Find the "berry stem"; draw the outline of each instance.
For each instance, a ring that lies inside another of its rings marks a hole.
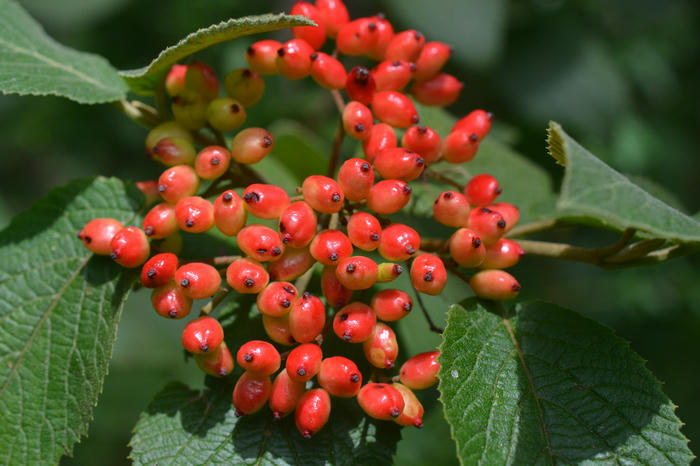
[[[220,190],[223,183],[230,180],[223,178],[219,178],[214,180],[204,192],[200,197],[207,198],[221,192]]]
[[[155,109],[141,102],[135,101],[130,102],[125,99],[121,99],[121,100],[113,102],[113,106],[133,121],[149,129],[158,125],[161,121]]]
[[[306,290],[307,287],[312,277],[315,267],[315,263],[302,275],[297,279],[294,285],[298,292],[298,296],[302,296]]]
[[[331,153],[328,165],[327,172],[327,176],[333,178],[339,162],[340,156],[340,150],[344,139],[345,133],[341,114],[339,118],[335,136],[332,146]]]
[[[544,219],[525,224],[516,226],[504,236],[509,237],[515,237],[522,236],[551,229],[557,225],[557,221],[554,219]]]
[[[214,296],[211,301],[201,308],[200,316],[205,315],[209,315],[225,298],[231,290],[228,286],[218,291]]]
[[[464,187],[464,186],[448,177],[434,170],[428,170],[425,170],[426,174],[434,179],[452,186],[456,188],[460,194]]]
[[[428,324],[431,331],[440,334],[445,330],[435,325],[431,317],[428,312],[426,307],[423,301],[420,293],[414,288],[414,293],[421,309]]]
[[[160,120],[165,121],[170,119],[170,114],[168,106],[168,97],[166,93],[165,84],[165,80],[164,78],[160,80],[157,87],[154,98],[156,107]]]

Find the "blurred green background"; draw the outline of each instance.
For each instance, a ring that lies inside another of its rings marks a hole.
[[[466,85],[461,99],[449,109],[459,117],[477,106],[497,113],[497,134],[560,179],[561,171],[544,152],[544,129],[549,119],[560,121],[571,135],[609,164],[624,173],[649,180],[673,193],[672,203],[690,215],[700,210],[700,45],[700,3],[692,0],[579,0],[480,1],[476,0],[387,0],[350,2],[353,17],[384,12],[397,28],[418,28],[430,39],[448,41],[456,50],[447,70],[461,77]],[[524,287],[523,298],[539,298],[568,307],[615,328],[645,360],[678,408],[693,450],[700,441],[700,284],[700,259],[694,256],[651,268],[605,272],[589,266],[528,258],[514,270]],[[146,132],[108,106],[82,106],[60,98],[1,96],[0,101],[0,135],[3,141],[0,175],[0,226],[53,188],[73,178],[102,174],[133,180],[155,178],[161,170],[144,156],[143,141]],[[196,29],[232,17],[290,9],[291,1],[81,0],[19,0],[55,39],[69,46],[103,55],[120,70],[144,66],[164,48]],[[199,387],[203,379],[193,363],[184,364],[178,342],[183,323],[163,322],[150,308],[147,294],[138,291],[127,303],[111,368],[89,437],[76,446],[74,459],[63,459],[65,464],[126,464],[130,431],[150,398],[168,381],[178,379]],[[265,126],[277,118],[292,118],[330,139],[332,101],[309,82],[285,82],[275,77],[269,81],[267,97],[251,111],[251,121]],[[457,464],[447,425],[434,405],[421,431],[405,429],[396,464]],[[204,51],[200,56],[222,72],[245,65],[243,52],[252,39],[246,38]],[[583,245],[602,245],[614,239],[610,233],[562,228],[543,237]],[[437,343],[435,339],[412,339],[412,330],[425,331],[416,312],[404,326],[410,352],[426,350]],[[290,37],[287,31],[276,34],[280,39]]]

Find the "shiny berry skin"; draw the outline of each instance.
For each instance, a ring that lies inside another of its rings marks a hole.
[[[307,17],[316,23],[316,26],[299,26],[290,28],[294,37],[305,40],[313,49],[320,49],[323,45],[326,39],[326,26],[320,11],[312,4],[305,2],[296,2],[290,11],[290,15],[299,15]]]
[[[384,15],[380,14],[371,17],[372,22],[374,22],[376,26],[374,33],[374,39],[367,54],[371,58],[377,61],[381,61],[384,60],[386,50],[394,35],[394,30],[390,22],[385,19]]]
[[[399,417],[404,408],[405,404],[401,393],[391,385],[382,383],[367,383],[360,391],[357,396],[358,403],[365,413],[373,418],[381,420],[393,420]]]
[[[227,190],[217,197],[214,203],[214,218],[216,227],[224,234],[228,236],[236,236],[246,223],[247,213],[243,201],[235,191],[231,190]]]
[[[357,101],[350,101],[344,108],[342,116],[344,128],[347,134],[352,138],[363,141],[369,138],[370,133],[373,122],[373,118],[372,113],[367,106]]]
[[[213,68],[209,65],[199,61],[194,61],[187,65],[187,70],[185,76],[185,89],[201,95],[207,100],[211,100],[217,97],[219,93],[219,81]]]
[[[331,90],[345,89],[347,73],[342,63],[335,58],[322,52],[313,52],[310,56],[312,62],[310,72],[312,77],[316,83],[325,88]]]
[[[129,268],[137,267],[145,263],[150,254],[150,246],[147,237],[143,231],[136,227],[128,227],[118,230],[114,235],[110,243],[111,250],[110,257],[121,266]]]
[[[269,375],[258,374],[246,371],[239,378],[234,388],[232,399],[235,410],[235,415],[238,417],[245,415],[252,414],[260,410],[266,403],[270,395],[272,386]]]
[[[268,271],[271,279],[276,280],[292,280],[299,277],[309,269],[316,262],[310,254],[307,248],[296,248],[286,247],[284,252],[280,258],[273,262],[269,263],[268,267]]]
[[[195,361],[200,369],[204,372],[215,377],[223,377],[231,373],[234,368],[234,362],[231,354],[225,342],[222,342],[212,353],[195,354],[194,357]]]
[[[331,395],[342,398],[350,398],[356,396],[360,390],[362,383],[362,375],[354,362],[347,358],[340,356],[335,356],[323,359],[320,371],[317,378],[319,385],[329,392]]]
[[[273,75],[278,73],[277,64],[276,62],[278,50],[282,47],[282,43],[275,40],[261,40],[251,45],[246,52],[246,59],[250,67],[251,68],[262,75]]]
[[[378,220],[370,214],[357,211],[349,219],[347,226],[348,237],[353,245],[365,251],[373,251],[379,246],[379,242],[382,234],[382,229]]]
[[[289,247],[298,248],[302,248],[308,245],[316,234],[317,221],[317,217],[313,209],[305,201],[296,201],[284,209],[279,217],[278,229],[283,242]]]
[[[243,294],[256,294],[262,291],[266,287],[269,282],[270,277],[264,267],[257,261],[246,258],[242,258],[233,262],[228,266],[226,274],[226,282],[236,291]]]
[[[154,289],[151,295],[151,302],[154,309],[158,314],[164,317],[174,319],[178,319],[186,317],[190,312],[192,304],[192,299],[188,297],[172,282],[158,288]]]
[[[214,295],[219,289],[221,285],[221,277],[218,271],[212,265],[201,263],[189,263],[178,268],[175,274],[175,284],[182,289],[184,294],[193,299],[203,299]]]
[[[243,125],[247,117],[247,114],[242,104],[236,100],[229,97],[223,97],[212,100],[207,106],[206,111],[206,118],[208,122],[213,128],[222,132],[227,132],[232,131]]]
[[[253,164],[258,162],[264,158],[272,150],[274,142],[273,136],[266,129],[253,127],[245,129],[236,134],[231,143],[231,154],[233,159],[237,162],[245,164]]]
[[[315,5],[326,27],[326,32],[328,37],[335,38],[340,28],[350,21],[348,10],[342,0],[316,0]]]
[[[223,86],[227,95],[231,98],[236,100],[245,107],[249,107],[254,105],[262,98],[265,88],[265,83],[259,73],[251,69],[245,68],[240,68],[230,72],[225,76]]]
[[[175,137],[166,137],[157,142],[148,153],[151,159],[168,166],[173,166],[183,164],[191,165],[197,154],[192,143],[187,139]]]
[[[365,159],[372,164],[378,154],[385,149],[397,147],[397,137],[393,128],[385,123],[379,123],[373,125],[370,131],[369,138],[363,141],[363,148]]]
[[[193,233],[202,233],[212,228],[215,222],[214,213],[214,207],[210,201],[198,196],[193,196],[184,198],[177,202],[175,209],[176,218],[178,225],[183,231],[187,231]]]
[[[403,94],[395,91],[382,91],[374,94],[371,105],[373,114],[377,119],[394,127],[399,128],[407,128],[419,122],[419,117],[416,109],[412,101]]]
[[[167,284],[173,279],[178,266],[178,259],[176,255],[171,253],[162,253],[154,256],[146,262],[143,266],[141,274],[141,282],[144,287],[151,288],[156,288]]]
[[[431,351],[420,353],[407,360],[401,367],[399,377],[402,384],[411,389],[416,390],[420,390],[428,388],[436,384],[439,381],[437,375],[440,368],[440,365],[437,359],[440,354],[440,351]]]
[[[478,272],[470,279],[469,284],[476,296],[481,298],[499,301],[514,299],[519,293],[521,286],[513,276],[502,270],[489,269]]]
[[[355,66],[347,75],[345,85],[346,91],[350,100],[359,102],[365,105],[370,105],[372,101],[372,97],[376,90],[376,83],[372,74],[368,69],[362,66]]]
[[[101,255],[108,255],[112,252],[111,241],[117,232],[124,228],[123,224],[116,219],[108,218],[95,218],[86,224],[78,234],[78,237],[83,243],[86,248],[96,254]]]
[[[195,194],[199,187],[200,181],[195,171],[192,167],[185,165],[178,165],[165,170],[160,176],[158,180],[158,190],[162,198],[168,203],[175,204],[180,200]]]
[[[210,180],[218,178],[228,171],[231,157],[229,152],[226,148],[219,146],[208,146],[198,153],[194,162],[195,171],[200,178]]]
[[[471,210],[469,218],[469,228],[475,232],[481,239],[485,245],[493,244],[505,234],[506,223],[502,216],[497,212],[485,207],[479,207]]]
[[[486,246],[486,257],[480,265],[480,267],[487,269],[503,269],[511,267],[517,264],[521,258],[525,253],[521,246],[516,242],[512,240],[503,238],[494,243]]]
[[[408,30],[396,34],[388,45],[385,54],[385,59],[390,61],[401,60],[415,63],[419,56],[425,44],[425,38],[422,33],[414,30]]]
[[[420,103],[427,106],[447,106],[453,104],[458,98],[464,86],[465,85],[452,75],[445,73],[441,73],[429,80],[417,82],[411,87],[411,92],[414,98]]]
[[[466,131],[458,130],[450,133],[443,141],[443,159],[450,163],[464,163],[473,159],[477,152],[479,147],[478,138],[475,133],[471,133]]]
[[[349,303],[354,292],[341,284],[336,275],[335,271],[335,267],[324,267],[321,277],[321,283],[322,291],[328,305],[334,308],[339,308]]]
[[[313,343],[305,343],[294,348],[289,354],[286,361],[285,368],[291,380],[298,382],[306,382],[312,379],[321,370],[322,356],[322,351],[320,347]]]
[[[253,224],[245,227],[238,233],[237,240],[239,249],[247,255],[254,259],[262,262],[277,260],[284,251],[285,247],[278,233],[270,228],[265,226]]]
[[[433,205],[433,218],[438,222],[444,225],[452,227],[465,227],[468,225],[469,215],[471,210],[470,205],[466,198],[461,193],[454,191],[447,191],[440,194]]]
[[[377,323],[374,327],[371,337],[362,344],[364,353],[368,362],[375,367],[382,369],[390,369],[394,367],[396,359],[398,355],[399,349],[395,333],[390,327],[383,323]]]
[[[418,153],[424,160],[426,165],[433,163],[439,158],[442,147],[442,141],[437,132],[430,128],[422,125],[416,125],[408,129],[403,135],[401,143],[402,147]]]
[[[292,39],[281,46],[277,52],[277,68],[280,74],[287,79],[292,80],[302,79],[310,74],[311,66],[311,61],[310,56],[315,50],[303,39]]]
[[[338,31],[336,38],[336,45],[337,49],[341,54],[352,56],[363,55],[369,52],[375,43],[377,38],[376,23],[370,18],[360,18],[344,24]]]
[[[371,306],[378,318],[383,321],[390,322],[399,320],[407,316],[413,308],[413,300],[406,292],[396,289],[385,289],[374,294],[371,300]]]
[[[315,210],[323,213],[330,214],[338,212],[342,207],[344,199],[344,194],[337,182],[330,178],[320,175],[313,175],[306,178],[302,185],[302,191],[305,201]]]
[[[180,95],[173,98],[171,102],[171,111],[176,121],[184,127],[190,130],[197,130],[205,126],[207,122],[206,117],[206,111],[209,100],[202,95],[191,91],[186,90]]]
[[[238,365],[249,372],[262,375],[270,375],[276,372],[280,368],[281,362],[281,358],[279,353],[275,347],[270,343],[262,340],[252,340],[245,343],[239,348],[236,358]]]
[[[310,245],[309,249],[311,254],[316,260],[324,265],[331,266],[335,266],[343,259],[352,255],[352,244],[345,234],[337,230],[323,230],[316,235]]]
[[[424,81],[432,78],[436,76],[448,61],[452,52],[452,47],[442,42],[433,41],[425,44],[422,49],[415,63],[416,69],[413,77],[418,81]]]
[[[302,343],[312,342],[323,330],[325,323],[325,308],[322,302],[319,298],[308,293],[304,293],[295,303],[289,313],[289,326],[291,334],[295,341]]]
[[[503,191],[496,178],[488,174],[480,174],[473,177],[467,184],[464,189],[464,195],[472,206],[477,207],[485,206],[492,203]]]
[[[145,181],[140,181],[134,182],[134,185],[144,194],[145,198],[145,205],[149,206],[158,202],[161,200],[160,196],[157,189],[157,180],[147,180]]]
[[[371,308],[365,304],[359,302],[355,302],[342,307],[336,314],[333,321],[333,332],[340,338],[346,342],[351,343],[361,343],[367,340],[371,337],[373,329],[376,323],[376,316]]]
[[[165,79],[165,88],[168,95],[172,97],[177,95],[184,91],[185,85],[185,77],[187,70],[187,66],[180,64],[174,64],[170,69]]]
[[[509,203],[502,202],[489,205],[488,208],[492,210],[501,214],[506,223],[505,233],[509,231],[518,223],[520,217],[519,210],[515,205]]]
[[[298,293],[294,285],[288,282],[276,281],[278,282],[271,282],[262,292],[258,294],[256,303],[259,311],[263,314],[274,317],[278,317],[289,313],[298,298]]]
[[[293,381],[287,373],[286,369],[282,369],[273,382],[269,399],[269,406],[273,413],[274,418],[279,420],[285,416],[294,412],[298,402],[306,391],[305,384]]]
[[[438,256],[431,254],[421,254],[414,259],[411,265],[410,274],[412,283],[415,289],[420,292],[431,295],[436,295],[440,294],[446,285],[447,277],[447,272],[443,262]]]
[[[185,128],[177,122],[173,120],[169,121],[166,121],[153,128],[148,134],[145,141],[146,150],[149,154],[160,140],[166,138],[179,138],[184,139],[192,143],[194,139],[191,133]]]
[[[480,109],[478,109],[471,112],[461,119],[457,121],[451,130],[451,132],[462,131],[476,135],[479,141],[483,140],[490,131],[492,121],[494,117],[493,113]]]
[[[376,91],[400,91],[411,81],[415,67],[413,63],[398,61],[384,61],[378,64],[372,71],[372,75],[376,83]]]
[[[403,267],[399,264],[395,264],[390,262],[380,263],[378,266],[378,270],[377,283],[383,283],[390,282],[394,280],[400,276],[404,271]]]
[[[417,153],[407,149],[398,147],[384,150],[378,154],[374,161],[374,167],[381,176],[386,179],[398,179],[404,181],[410,181],[415,179],[422,173],[425,166],[425,160]]]
[[[418,250],[420,246],[420,237],[414,229],[402,224],[392,224],[385,228],[383,231],[378,250],[381,256],[390,261],[403,261],[408,259],[414,255]]]
[[[372,259],[362,256],[349,257],[339,262],[335,272],[339,282],[348,289],[355,290],[362,290],[370,288],[376,283],[378,271],[378,266]]]
[[[452,236],[449,241],[449,250],[451,258],[459,265],[468,268],[478,267],[484,260],[486,256],[486,251],[485,246],[477,233],[470,229],[464,228],[459,228]]]
[[[382,180],[375,184],[370,190],[367,200],[367,207],[375,213],[382,215],[392,214],[400,210],[409,202],[412,189],[408,184],[400,180]]]
[[[262,321],[264,329],[268,337],[273,341],[280,344],[288,346],[294,345],[296,343],[291,335],[289,327],[289,314],[279,317],[273,317],[265,315],[262,316]]]
[[[268,219],[275,219],[279,217],[284,210],[288,207],[290,202],[287,193],[281,188],[275,185],[263,184],[251,184],[245,190],[242,197],[248,211],[253,215],[259,218]]]
[[[423,427],[423,420],[424,408],[411,389],[400,383],[393,383],[392,386],[400,392],[404,401],[404,408],[400,416],[394,419],[394,422],[405,427],[413,426],[419,428]]]
[[[220,345],[223,341],[224,333],[222,327],[216,319],[208,316],[203,316],[191,321],[184,327],[181,338],[184,349],[191,353],[197,354],[212,351]]]
[[[338,173],[338,183],[347,199],[353,201],[357,201],[365,199],[374,183],[375,174],[369,162],[359,158],[351,158],[342,164]]]
[[[309,439],[317,432],[323,428],[328,421],[331,409],[331,401],[328,393],[323,388],[317,388],[308,391],[302,396],[297,405],[295,413],[295,423],[298,430],[305,439]]]

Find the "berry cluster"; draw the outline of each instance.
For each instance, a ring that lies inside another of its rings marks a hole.
[[[489,131],[493,115],[478,109],[458,121],[446,137],[419,123],[419,115],[409,95],[422,104],[444,106],[456,101],[463,86],[454,76],[441,72],[452,51],[442,42],[429,42],[416,30],[395,33],[391,24],[381,15],[351,21],[342,0],[317,0],[315,5],[300,1],[290,11],[313,19],[319,26],[292,28],[294,38],[285,43],[269,40],[256,41],[245,53],[250,68],[233,70],[222,79],[226,97],[219,97],[219,79],[211,67],[200,62],[173,66],[164,82],[174,120],[161,123],[147,134],[147,155],[168,167],[157,181],[137,183],[153,206],[144,218],[143,228],[126,227],[114,219],[96,218],[77,235],[93,253],[107,255],[124,267],[142,267],[141,284],[152,289],[152,308],[165,318],[180,319],[190,314],[193,300],[217,297],[183,329],[182,344],[205,373],[222,378],[232,372],[236,363],[244,370],[232,394],[237,415],[256,413],[267,403],[277,419],[294,412],[298,430],[307,438],[322,428],[330,416],[330,397],[354,397],[370,417],[421,427],[423,408],[412,390],[427,388],[437,382],[437,350],[408,358],[394,378],[380,371],[394,369],[400,349],[390,323],[405,317],[414,308],[411,296],[401,289],[382,289],[371,294],[367,301],[354,297],[354,292],[396,279],[407,266],[414,291],[437,296],[447,283],[447,269],[478,268],[468,281],[476,296],[497,300],[514,299],[521,287],[504,269],[516,264],[523,252],[516,242],[501,237],[519,221],[516,206],[495,202],[502,190],[496,178],[487,174],[475,175],[461,191],[443,191],[433,205],[434,220],[456,230],[448,241],[431,250],[412,227],[387,219],[408,204],[412,191],[409,182],[427,176],[426,167],[440,160],[456,164],[471,161]],[[257,178],[249,167],[271,153],[275,139],[265,128],[242,128],[228,144],[222,133],[236,130],[246,122],[246,111],[262,98],[266,84],[261,75],[274,74],[296,80],[310,75],[319,85],[332,91],[341,105],[342,132],[362,142],[364,158],[350,158],[340,165],[335,178],[315,174],[307,177],[294,196]],[[259,339],[241,343],[234,359],[224,340],[224,329],[210,313],[217,298],[231,291],[254,295],[266,334],[273,343],[294,348],[281,354],[274,344]],[[214,228],[235,239],[242,256],[183,263],[177,257],[182,243],[178,232],[202,233]],[[323,355],[322,342],[331,331],[343,342],[361,344],[367,361],[373,368],[370,383],[363,384],[363,375],[354,361],[342,355]],[[323,299],[304,291],[316,263],[323,265],[320,282]],[[363,56],[378,62],[373,69],[358,65],[347,72],[340,56]],[[202,144],[202,129],[217,135],[219,144]],[[335,40],[333,54],[320,51],[328,37]],[[249,216],[276,222],[277,228],[249,221]],[[199,197],[201,180],[213,180]],[[350,101],[344,105],[340,90],[344,90]],[[232,183],[227,189],[220,188],[222,179]],[[405,130],[399,142],[395,129]]]

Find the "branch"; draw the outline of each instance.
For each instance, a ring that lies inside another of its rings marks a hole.
[[[514,237],[523,236],[534,233],[554,228],[557,224],[557,221],[554,219],[545,219],[541,220],[535,221],[525,224],[516,226],[509,231],[505,236],[508,237]]]
[[[212,299],[211,301],[201,308],[200,315],[209,315],[225,298],[231,290],[228,286],[220,290]]]
[[[427,175],[433,178],[446,184],[450,185],[455,188],[461,193],[464,188],[463,185],[440,173],[430,169],[426,169],[425,172]]]

